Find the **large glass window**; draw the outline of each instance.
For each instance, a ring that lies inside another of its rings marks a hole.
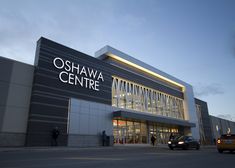
[[[145,123],[133,121],[119,120],[113,120],[113,124],[114,130],[113,129],[114,139],[114,143],[123,144],[127,143],[134,144],[147,143],[147,127]]]
[[[173,134],[178,134],[178,127],[174,126],[169,126],[157,124],[150,124],[149,127],[149,131],[150,135],[154,135],[156,138],[157,143],[160,144],[167,144],[168,141],[170,136],[173,132]]]
[[[115,77],[113,77],[112,90],[112,105],[116,107],[144,112],[150,113],[152,114],[165,116],[180,119],[184,119],[183,99],[178,98],[158,91],[138,84],[119,78]]]

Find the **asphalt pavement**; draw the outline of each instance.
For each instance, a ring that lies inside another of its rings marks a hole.
[[[235,162],[234,159],[235,153],[226,152],[222,154],[219,154],[214,146],[205,146],[198,150],[169,150],[166,145],[154,147],[148,145],[146,146],[125,146],[103,147],[76,148],[70,147],[38,147],[4,148],[0,148],[0,168],[64,168],[62,167],[69,168],[118,168],[129,168],[133,167],[138,168],[156,167],[163,168],[173,167],[180,168],[209,168],[234,167]]]

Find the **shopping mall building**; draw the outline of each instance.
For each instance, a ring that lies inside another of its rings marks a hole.
[[[54,127],[58,127],[60,131],[58,142],[60,146],[99,146],[101,143],[101,134],[104,129],[109,138],[111,144],[148,144],[152,134],[156,137],[158,143],[166,143],[171,133],[175,133],[191,135],[196,138],[206,143],[211,143],[213,137],[210,119],[206,102],[194,98],[193,89],[191,85],[161,71],[109,46],[106,46],[95,53],[95,58],[42,37],[38,40],[34,66],[12,60],[0,56],[0,90],[1,94],[0,101],[0,146],[46,146],[51,145],[51,133]],[[229,130],[234,130],[231,125]]]

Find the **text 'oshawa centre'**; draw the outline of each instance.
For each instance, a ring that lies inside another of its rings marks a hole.
[[[12,60],[6,58],[0,57],[0,72],[1,78],[0,85],[1,93],[0,134],[0,146],[46,146],[51,145],[51,132],[53,128],[58,127],[61,133],[58,138],[58,144],[61,146],[97,146],[101,145],[101,134],[104,129],[109,138],[110,145],[117,144],[149,144],[151,135],[155,136],[158,143],[166,144],[171,133],[177,133],[187,135],[191,135],[205,143],[211,143],[213,136],[210,119],[206,102],[194,98],[194,94],[192,86],[182,81],[107,45],[95,53],[95,58],[42,37],[38,40],[34,66]]]

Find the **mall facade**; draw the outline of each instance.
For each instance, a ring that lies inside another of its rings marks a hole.
[[[171,133],[189,135],[206,143],[211,143],[212,139],[211,123],[206,102],[194,98],[193,89],[191,85],[159,70],[107,45],[95,53],[95,58],[42,37],[38,40],[34,65],[29,65],[5,58],[0,57],[0,89],[1,93],[0,102],[0,146],[51,146],[51,133],[54,127],[58,127],[60,131],[58,142],[60,146],[97,146],[101,145],[101,134],[104,129],[109,138],[109,144],[146,144],[150,143],[150,138],[153,134],[159,143],[166,144]]]

